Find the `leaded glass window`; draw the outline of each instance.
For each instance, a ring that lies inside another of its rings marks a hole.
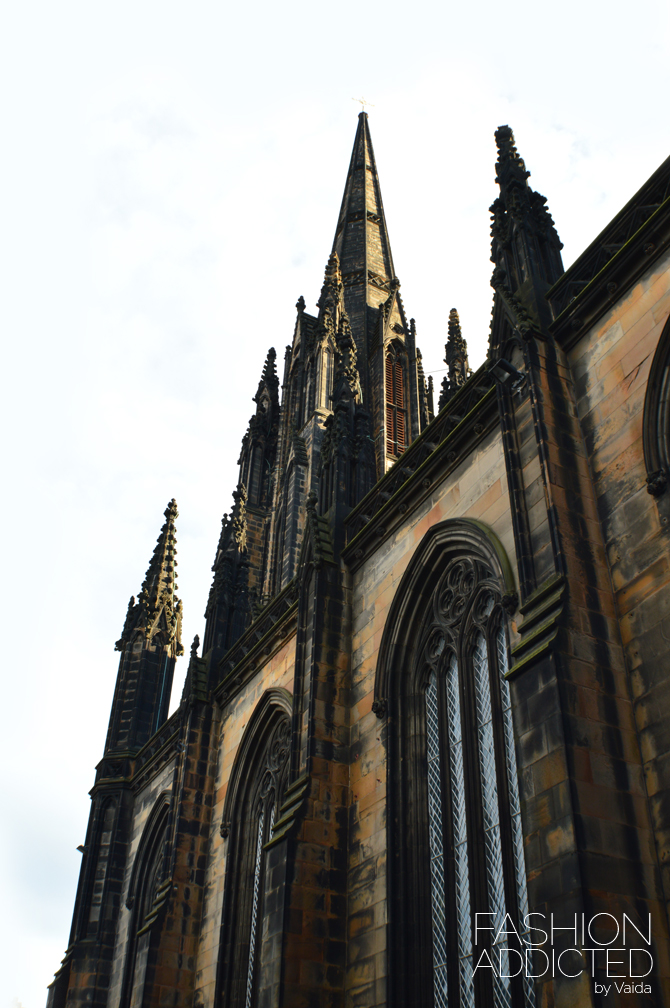
[[[424,621],[420,650],[424,699],[428,837],[430,860],[431,937],[433,957],[433,999],[435,1008],[534,1008],[533,984],[514,974],[518,956],[509,956],[509,948],[523,950],[523,920],[528,911],[520,806],[509,684],[505,677],[508,667],[506,632],[498,582],[486,563],[471,556],[453,556],[439,581]],[[493,929],[478,931],[475,945],[474,914]],[[510,919],[518,926],[520,941],[514,941],[505,922]]]

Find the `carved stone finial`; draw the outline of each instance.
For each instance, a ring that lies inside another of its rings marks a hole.
[[[340,271],[340,267],[339,258],[336,252],[332,252],[327,263],[321,293],[317,305],[323,311],[329,308],[332,312],[339,304],[342,290],[342,279]]]
[[[301,295],[298,300],[295,306],[299,313],[304,312],[306,305],[305,298]]]
[[[514,174],[519,181],[524,181],[530,176],[530,172],[526,170],[524,162],[517,151],[513,132],[507,124],[499,127],[495,132],[495,139],[498,150],[498,160],[496,164],[496,181],[501,184],[505,181],[501,178],[505,169]]]

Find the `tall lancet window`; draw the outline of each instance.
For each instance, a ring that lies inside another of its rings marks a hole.
[[[272,883],[267,871],[267,853],[265,846],[271,838],[276,815],[287,783],[290,734],[290,723],[286,712],[271,705],[257,727],[251,726],[242,743],[240,758],[234,771],[222,827],[223,836],[230,834],[230,850],[226,860],[226,900],[224,908],[224,934],[222,956],[226,975],[222,976],[224,1004],[240,1008],[256,1008],[264,986],[264,950],[266,946],[267,898]]]
[[[404,370],[401,357],[392,347],[387,353],[385,359],[385,412],[386,434],[386,455],[391,456],[398,456],[403,453],[407,446],[406,433],[406,415]]]
[[[391,803],[393,863],[396,869],[393,904],[393,958],[398,1004],[406,1008],[535,1008],[533,982],[524,978],[528,905],[522,825],[508,670],[507,617],[503,609],[500,579],[490,559],[456,543],[451,549],[433,548],[433,562],[416,557],[402,582],[389,619],[389,632],[380,657],[390,711]],[[470,529],[478,523],[465,520],[441,526]]]
[[[329,410],[332,406],[330,398],[333,390],[333,362],[334,356],[331,348],[327,347],[325,350],[325,405]]]
[[[257,505],[261,502],[264,458],[263,457],[263,449],[261,445],[257,443],[253,448],[249,465],[248,480],[248,503],[252,505]]]

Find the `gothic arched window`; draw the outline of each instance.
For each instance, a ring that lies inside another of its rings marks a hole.
[[[512,580],[501,576],[502,546],[477,523],[462,520],[433,527],[400,584],[382,649],[379,694],[386,692],[395,733],[389,733],[391,760],[392,853],[396,879],[392,903],[393,957],[398,1005],[443,1008],[533,1008],[532,981],[525,981],[518,967],[524,952],[524,919],[528,910],[523,837],[508,672],[506,616],[501,601]],[[509,920],[518,928],[518,941],[510,931]]]
[[[386,434],[386,454],[390,456],[398,456],[403,453],[407,445],[407,423],[405,387],[403,363],[399,355],[392,346],[386,354],[385,359],[385,412]]]
[[[164,793],[154,807],[144,830],[134,861],[126,902],[127,908],[131,911],[121,1001],[123,1008],[133,1004],[140,1004],[146,987],[151,983],[152,959],[152,940],[156,939],[152,931],[152,913],[160,885],[164,882],[166,869],[166,849],[169,831],[170,796]]]
[[[259,993],[264,986],[264,930],[269,881],[267,876],[265,846],[271,838],[274,823],[288,780],[290,744],[290,724],[287,705],[276,690],[266,693],[244,736],[233,771],[222,824],[222,835],[229,838],[230,849],[226,862],[226,901],[224,909],[222,940],[225,975],[220,978],[226,1004],[239,1008],[251,1008],[257,1004]]]

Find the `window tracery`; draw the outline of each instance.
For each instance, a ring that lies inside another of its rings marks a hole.
[[[446,1008],[448,1002],[473,1007],[486,995],[483,984],[476,982],[474,974],[483,947],[473,946],[472,915],[476,912],[488,913],[499,928],[509,911],[516,922],[528,912],[520,810],[507,672],[507,646],[501,612],[499,587],[485,563],[470,556],[458,556],[450,562],[435,591],[425,636],[425,723],[428,772],[428,820],[431,854],[431,886],[434,1001],[437,1008]],[[497,968],[486,970],[492,982],[493,1003],[499,1008],[512,1008],[513,1004],[533,1005],[532,989],[515,991],[507,951],[507,933],[494,934],[487,953]],[[449,943],[459,970],[449,970]],[[448,804],[442,802],[442,782],[447,780]],[[456,921],[456,935],[448,936],[448,920]],[[444,850],[453,851],[453,864],[445,863]],[[453,877],[451,887],[444,881],[450,871]]]
[[[392,960],[394,965],[394,1006],[449,1008],[535,1008],[532,981],[514,975],[518,958],[507,949],[523,951],[524,919],[528,911],[523,835],[508,672],[507,617],[503,602],[515,587],[501,544],[481,523],[463,519],[443,523],[429,531],[403,578],[387,622],[386,640],[382,642],[376,701],[388,705],[390,767]],[[495,930],[474,932],[474,914],[489,913]],[[519,929],[519,941],[500,931],[507,914]]]

